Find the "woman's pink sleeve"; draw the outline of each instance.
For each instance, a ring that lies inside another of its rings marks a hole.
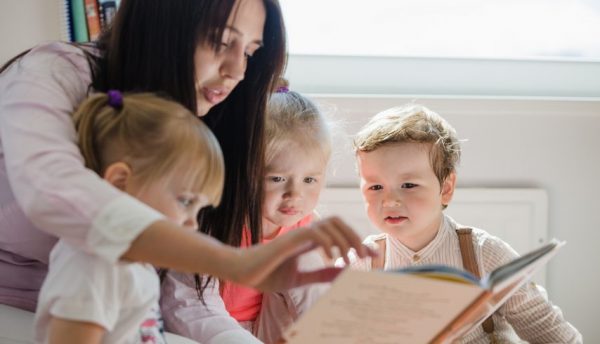
[[[85,168],[76,141],[76,134],[71,115],[78,105],[87,95],[90,82],[90,71],[87,59],[81,49],[67,44],[55,42],[38,46],[14,64],[0,76],[0,162],[6,170],[8,186],[3,184],[0,188],[10,188],[21,210],[37,228],[63,239],[87,252],[94,254],[111,261],[116,261],[129,247],[134,238],[149,225],[163,217],[159,213],[108,184],[92,171]]]

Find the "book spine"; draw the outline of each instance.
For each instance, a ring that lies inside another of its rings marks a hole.
[[[111,23],[116,13],[117,9],[118,6],[116,1],[114,0],[99,0],[101,17],[102,19],[102,27],[104,28],[108,27]]]
[[[85,12],[89,37],[90,40],[96,40],[100,36],[101,30],[99,11],[98,4],[97,0],[85,0]]]
[[[73,39],[71,33],[71,29],[70,0],[62,0],[59,8],[60,28],[60,40],[67,41],[71,42]]]
[[[74,42],[85,42],[89,40],[85,14],[84,0],[71,0],[71,13],[73,26],[74,38]]]

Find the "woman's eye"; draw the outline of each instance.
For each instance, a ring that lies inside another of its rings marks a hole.
[[[308,184],[315,183],[318,181],[313,177],[306,177],[305,179],[304,177],[304,182]]]
[[[220,43],[217,49],[219,51],[217,52],[222,52],[228,48],[229,47],[229,43],[224,41]]]
[[[271,176],[270,178],[269,176],[269,181],[274,182],[281,182],[285,179],[283,177],[277,176]]]
[[[367,189],[369,190],[376,191],[381,190],[384,188],[380,185],[375,185],[371,186]]]
[[[402,186],[402,188],[410,189],[413,188],[417,187],[417,184],[411,183],[404,183]]]

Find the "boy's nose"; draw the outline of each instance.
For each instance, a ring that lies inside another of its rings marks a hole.
[[[397,194],[393,192],[389,192],[384,195],[383,202],[383,206],[386,207],[398,207],[402,205],[401,197]]]

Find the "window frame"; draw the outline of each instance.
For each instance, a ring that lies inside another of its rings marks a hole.
[[[559,59],[490,59],[472,58],[390,57],[297,55],[289,55],[286,76],[294,89],[302,92],[324,94],[386,94],[460,96],[554,97],[569,98],[581,98],[600,97],[600,61]]]

